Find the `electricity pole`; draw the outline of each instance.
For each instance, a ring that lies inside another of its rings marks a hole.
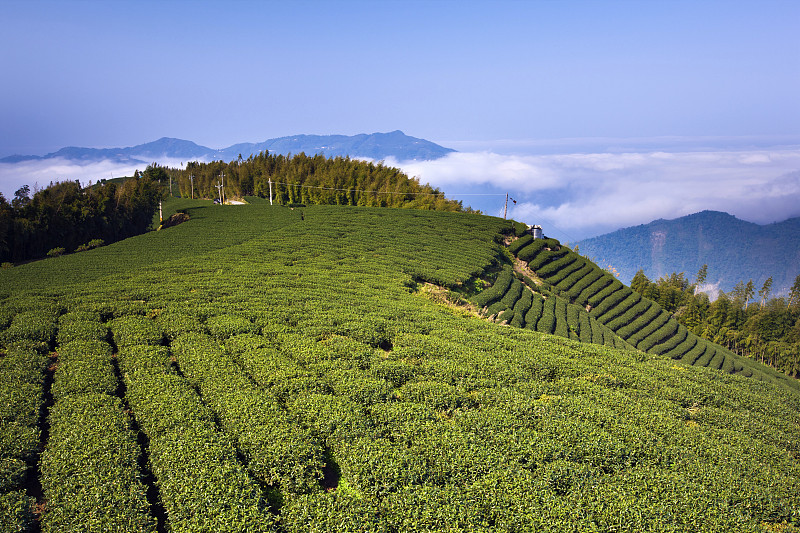
[[[226,200],[225,196],[224,185],[224,171],[222,172],[221,173],[222,186],[221,193],[221,202],[224,206]]]
[[[191,191],[191,197],[193,200],[193,175],[190,175]]]
[[[512,199],[514,198],[509,198],[509,194],[507,192],[504,208],[504,217],[503,215],[504,221],[507,217],[507,214],[508,200],[511,199],[511,201],[515,204],[516,204],[516,200]]]
[[[271,178],[268,179],[269,185],[270,203],[271,207],[273,205],[272,192],[272,185]]]

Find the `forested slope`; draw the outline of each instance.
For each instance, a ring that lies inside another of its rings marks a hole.
[[[682,272],[694,275],[704,264],[708,265],[709,277],[707,281],[728,293],[738,281],[751,279],[759,287],[769,276],[774,279],[773,293],[786,294],[800,271],[800,218],[794,218],[779,223],[760,225],[738,219],[728,213],[705,211],[673,220],[657,220],[647,224],[618,230],[611,233],[578,242],[580,253],[592,258],[599,264],[612,265],[621,273],[621,279],[628,284],[640,268],[651,279]]]
[[[502,271],[503,235],[513,231],[511,224],[495,218],[446,212],[318,206],[292,210],[262,204],[189,209],[189,222],[94,250],[0,271],[0,386],[2,435],[0,457],[0,530],[45,531],[411,531],[792,531],[800,515],[800,396],[773,383],[676,363],[670,357],[572,340],[527,329],[501,326],[430,300],[419,289],[429,283],[466,293],[486,271]]]

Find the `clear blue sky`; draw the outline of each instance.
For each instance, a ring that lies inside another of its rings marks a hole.
[[[2,0],[0,43],[0,154],[42,154],[66,146],[129,146],[171,135],[215,147],[299,133],[350,134],[400,129],[411,135],[440,142],[581,137],[722,136],[800,136],[800,1],[557,1],[495,2],[404,1],[253,2]]]

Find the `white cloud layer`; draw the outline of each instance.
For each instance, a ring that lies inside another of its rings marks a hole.
[[[573,240],[661,218],[671,219],[704,210],[725,211],[745,220],[763,224],[800,215],[800,148],[768,150],[700,152],[601,153],[546,155],[500,155],[492,152],[454,153],[435,161],[393,162],[409,174],[444,190],[449,196],[458,198],[459,190],[473,192],[483,187],[489,192],[508,191],[519,203],[509,206],[509,216],[530,223],[538,223],[554,227]],[[480,208],[479,198],[464,202]],[[492,208],[484,211],[494,215],[499,212]],[[490,205],[499,205],[496,197]]]
[[[619,153],[586,153],[547,155],[506,155],[489,152],[456,152],[435,161],[386,162],[444,191],[447,195],[492,215],[502,215],[503,196],[507,191],[518,203],[509,205],[509,217],[532,224],[543,224],[546,233],[568,242],[620,228],[649,222],[659,218],[675,218],[707,209],[725,211],[745,220],[765,224],[800,215],[800,148],[787,148],[731,151]],[[147,165],[123,164],[106,161],[82,165],[62,159],[0,164],[0,190],[10,201],[15,190],[24,185],[44,187],[52,181],[77,180],[84,184],[114,177],[132,175],[136,169],[143,170]],[[180,161],[161,158],[159,164],[177,167]]]
[[[132,176],[136,170],[144,171],[148,164],[120,163],[108,160],[83,164],[68,160],[57,158],[53,159],[27,161],[16,163],[0,163],[0,192],[10,201],[13,197],[14,192],[24,185],[29,185],[32,192],[35,187],[44,188],[52,182],[71,181],[79,180],[84,186],[91,182],[95,183],[103,179],[117,178],[124,176]],[[181,161],[165,158],[158,158],[159,164],[174,167],[180,167]]]

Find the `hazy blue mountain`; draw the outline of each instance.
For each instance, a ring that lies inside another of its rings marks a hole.
[[[250,154],[256,154],[264,150],[274,153],[286,154],[304,152],[308,155],[319,153],[332,157],[338,156],[364,157],[380,160],[390,157],[403,161],[412,160],[428,160],[437,159],[455,150],[446,148],[429,141],[405,135],[402,131],[397,130],[389,133],[360,134],[352,136],[338,135],[296,135],[267,140],[261,143],[242,143],[223,149],[218,152],[223,160],[229,161],[235,159],[240,154],[245,158]]]
[[[131,147],[102,149],[90,148],[68,147],[43,156],[30,156],[14,155],[0,159],[3,163],[15,163],[23,161],[59,158],[84,162],[107,160],[118,162],[131,162],[144,164],[164,158],[190,160],[234,160],[240,155],[244,158],[265,150],[271,153],[290,154],[304,152],[308,155],[322,153],[327,156],[341,156],[362,157],[381,160],[391,157],[401,161],[436,159],[454,151],[426,140],[408,136],[398,130],[386,133],[361,134],[352,136],[338,135],[299,135],[272,139],[259,143],[243,143],[220,149],[213,149],[185,140],[164,137],[156,141]]]
[[[621,280],[627,284],[640,268],[653,281],[664,275],[683,271],[692,282],[703,264],[708,264],[708,283],[719,283],[719,288],[727,292],[738,282],[752,279],[758,291],[766,278],[773,276],[773,295],[787,291],[800,271],[800,217],[773,224],[761,225],[741,220],[727,213],[712,211],[705,211],[672,220],[660,219],[647,224],[627,228],[577,242],[580,253],[593,259],[602,266],[611,265],[619,271]]]

